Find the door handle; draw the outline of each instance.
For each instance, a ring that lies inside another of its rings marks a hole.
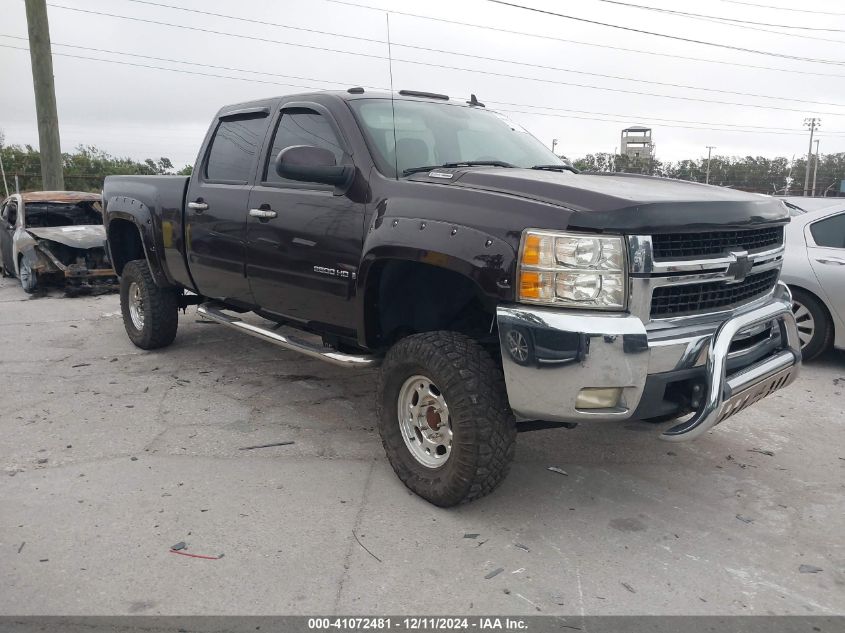
[[[845,259],[833,258],[816,258],[816,262],[823,264],[834,265],[845,266]]]
[[[249,210],[249,216],[254,217],[264,220],[272,219],[277,217],[277,213],[275,211],[267,209],[258,209],[254,208]]]
[[[208,209],[208,204],[200,201],[193,202],[189,202],[187,206],[189,209],[193,210],[197,213],[200,214]]]

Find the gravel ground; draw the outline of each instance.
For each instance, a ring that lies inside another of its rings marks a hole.
[[[845,614],[845,406],[845,354],[838,351],[806,367],[797,383],[737,416],[697,442],[673,445],[658,441],[654,429],[644,424],[598,425],[520,434],[512,475],[496,493],[470,505],[448,510],[436,508],[409,493],[394,475],[383,453],[373,419],[374,372],[352,372],[306,359],[198,319],[192,308],[181,319],[178,340],[169,349],[147,353],[133,347],[124,333],[117,296],[66,298],[59,293],[29,299],[11,279],[0,281],[0,362],[5,384],[0,393],[0,614],[572,614]],[[212,560],[173,555],[168,549],[182,540],[193,554],[224,557]],[[285,441],[293,445],[251,450],[239,448]]]

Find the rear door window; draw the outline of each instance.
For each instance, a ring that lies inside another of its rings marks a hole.
[[[816,245],[821,247],[836,248],[845,248],[845,213],[843,213],[818,221],[811,225],[810,230]]]
[[[268,116],[264,114],[259,116],[224,119],[219,123],[209,150],[205,171],[205,180],[237,184],[244,184],[248,182],[255,168],[257,155],[263,142],[268,122]]]

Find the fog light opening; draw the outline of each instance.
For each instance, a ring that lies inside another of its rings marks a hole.
[[[576,408],[581,409],[610,409],[619,408],[623,391],[623,387],[606,387],[602,388],[582,388],[578,394],[576,401]]]

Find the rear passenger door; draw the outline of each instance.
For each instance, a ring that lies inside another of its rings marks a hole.
[[[189,183],[185,213],[187,253],[190,273],[201,294],[210,297],[250,305],[254,302],[245,274],[246,254],[246,226],[250,188],[254,183],[260,150],[269,126],[271,107],[258,106],[247,110],[224,111],[220,116]]]
[[[845,213],[840,213],[818,221],[810,225],[810,234],[808,241],[808,256],[812,267],[829,301],[841,318],[845,318]]]

